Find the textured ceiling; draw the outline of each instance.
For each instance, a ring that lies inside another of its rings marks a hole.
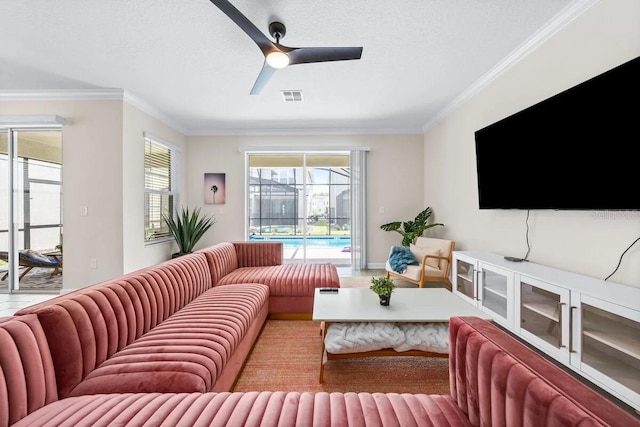
[[[0,26],[0,95],[51,91],[121,89],[153,110],[170,125],[187,134],[274,132],[390,132],[417,133],[461,94],[552,23],[585,0],[359,0],[297,0],[231,0],[232,4],[266,34],[269,21],[278,20],[287,25],[287,33],[280,43],[294,47],[333,46],[364,46],[361,60],[294,65],[277,71],[259,95],[248,95],[265,59],[254,42],[209,0],[56,0],[0,0],[3,22]],[[304,103],[283,103],[280,90],[303,90]]]

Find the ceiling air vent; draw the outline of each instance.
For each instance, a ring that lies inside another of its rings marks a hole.
[[[302,102],[303,100],[302,91],[298,90],[282,90],[281,92],[284,102]]]

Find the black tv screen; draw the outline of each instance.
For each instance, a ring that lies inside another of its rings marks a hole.
[[[635,153],[640,146],[640,56],[591,79],[475,132],[477,178],[480,209],[545,209],[568,210],[640,210],[640,156]]]

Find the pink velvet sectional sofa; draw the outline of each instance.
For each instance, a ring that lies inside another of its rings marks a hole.
[[[282,265],[282,243],[236,242],[224,243],[153,266],[22,309],[16,315],[36,315],[47,339],[56,377],[57,395],[61,397],[106,393],[152,392],[196,392],[227,391],[231,389],[273,306],[280,314],[289,311],[310,316],[315,286],[339,287],[337,269],[332,264]]]
[[[186,426],[476,426],[614,426],[625,427],[640,426],[640,419],[607,399],[489,322],[476,318],[450,318],[450,394],[445,395],[349,392],[345,393],[258,391],[254,392],[128,393],[109,393],[87,394],[63,398],[57,392],[56,373],[45,331],[36,314],[0,318],[0,427],[73,426]]]

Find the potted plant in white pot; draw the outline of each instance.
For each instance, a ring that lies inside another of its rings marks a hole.
[[[372,277],[371,282],[370,289],[376,293],[379,297],[380,304],[387,307],[390,303],[390,298],[392,293],[396,287],[394,281],[390,277],[382,276],[380,277]]]
[[[203,215],[200,208],[196,208],[192,210],[183,207],[180,213],[176,212],[176,216],[163,214],[163,218],[170,230],[178,246],[178,252],[172,255],[173,258],[186,254],[192,253],[195,246],[202,237],[218,220],[211,215]]]

